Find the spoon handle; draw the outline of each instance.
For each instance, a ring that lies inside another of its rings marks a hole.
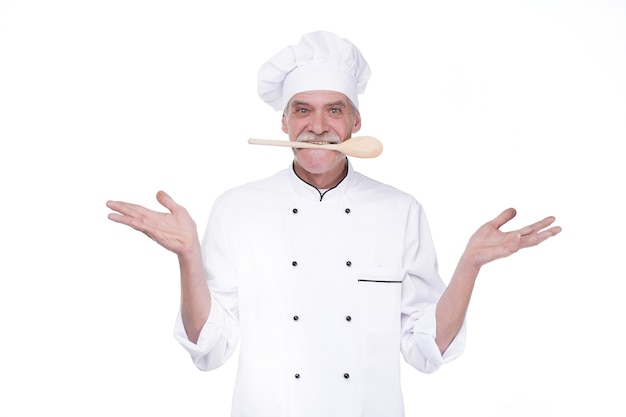
[[[322,145],[304,142],[289,141],[281,140],[257,139],[248,139],[248,143],[253,144],[279,146],[297,148],[313,148],[322,149],[337,150],[337,146],[332,144]]]

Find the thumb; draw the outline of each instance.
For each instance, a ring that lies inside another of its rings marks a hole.
[[[180,207],[166,192],[162,191],[158,191],[156,195],[156,198],[159,203],[165,207],[171,212],[173,212],[174,211]]]
[[[517,215],[516,210],[513,208],[508,208],[501,213],[489,223],[493,225],[498,229]]]

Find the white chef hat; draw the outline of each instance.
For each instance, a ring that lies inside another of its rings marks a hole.
[[[363,93],[371,74],[369,67],[357,47],[346,39],[340,38],[332,33],[324,31],[317,31],[303,36],[298,44],[286,47],[263,65],[258,72],[258,93],[262,100],[278,111],[283,111],[292,97],[299,92],[321,90],[326,90],[344,93],[358,109],[358,94]]]

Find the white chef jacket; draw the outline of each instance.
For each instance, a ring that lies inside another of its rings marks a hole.
[[[179,313],[173,335],[190,354],[195,365],[202,370],[211,370],[225,363],[240,342],[239,359],[231,417],[402,417],[404,413],[400,381],[400,351],[406,361],[422,372],[431,373],[463,352],[465,339],[465,324],[443,356],[435,343],[435,306],[445,287],[437,272],[437,260],[425,214],[420,204],[410,195],[355,172],[349,162],[346,177],[335,187],[323,193],[297,176],[292,166],[268,178],[231,189],[217,199],[211,212],[202,244],[205,271],[212,298],[210,313],[196,345],[188,340]]]

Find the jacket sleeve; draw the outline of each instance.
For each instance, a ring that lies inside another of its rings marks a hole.
[[[436,308],[437,302],[445,289],[445,285],[439,275],[436,254],[426,216],[420,204],[414,201],[407,218],[404,264],[405,274],[402,285],[402,322],[401,351],[405,361],[422,372],[431,373],[437,370],[443,364],[453,360],[462,354],[465,346],[466,326],[465,321],[443,356],[435,342],[436,330]]]
[[[209,217],[202,243],[202,254],[205,274],[211,294],[211,309],[208,317],[200,333],[197,344],[189,341],[184,328],[179,309],[174,328],[174,337],[190,355],[194,364],[201,370],[212,370],[224,364],[233,353],[237,345],[239,338],[237,274],[229,242],[229,235],[226,230],[231,223],[227,217],[228,213],[222,198],[217,200]]]

